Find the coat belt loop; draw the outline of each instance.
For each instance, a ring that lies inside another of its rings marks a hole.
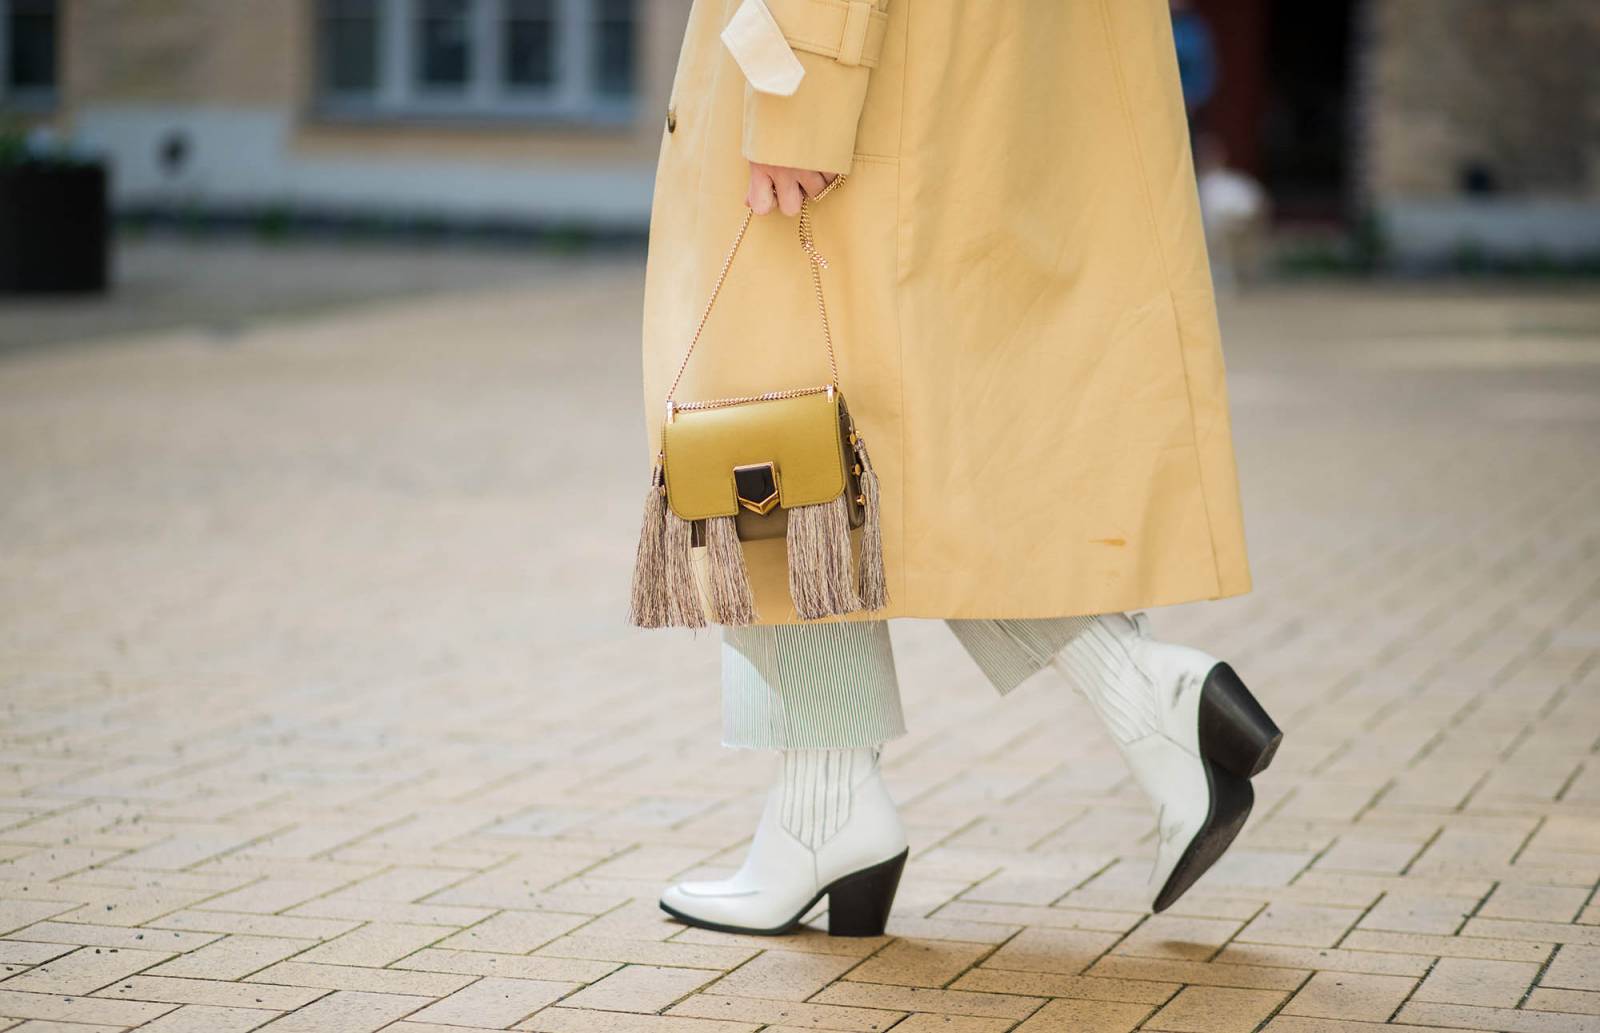
[[[847,8],[839,46],[838,61],[843,64],[852,66],[862,64],[871,18],[875,5],[873,0],[848,0]]]

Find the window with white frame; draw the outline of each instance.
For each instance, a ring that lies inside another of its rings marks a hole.
[[[48,107],[53,104],[57,89],[59,14],[57,0],[0,0],[0,102],[7,107],[27,109]]]
[[[631,115],[636,79],[636,25],[639,0],[319,0],[318,96],[322,109],[336,114],[380,116],[519,116],[617,122]]]

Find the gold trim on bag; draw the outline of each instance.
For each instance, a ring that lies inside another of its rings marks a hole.
[[[740,506],[759,515],[767,515],[779,504],[780,496],[776,466],[770,462],[747,464],[734,467],[733,471],[736,487],[736,498]],[[738,476],[740,472],[766,469],[773,490],[766,498],[759,500],[752,500],[737,492]]]

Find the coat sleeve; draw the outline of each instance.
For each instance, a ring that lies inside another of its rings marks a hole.
[[[721,36],[745,77],[742,154],[750,161],[837,173],[848,173],[871,69],[878,65],[887,26],[886,0],[743,0]]]

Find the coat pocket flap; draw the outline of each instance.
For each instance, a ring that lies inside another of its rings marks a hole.
[[[759,92],[792,97],[806,72],[778,24],[763,0],[744,0],[721,33],[721,38],[752,87]]]

